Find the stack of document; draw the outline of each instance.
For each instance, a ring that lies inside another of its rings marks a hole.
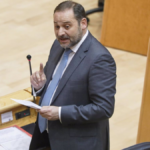
[[[0,130],[0,150],[28,150],[29,148],[29,147],[31,140],[31,135],[26,133],[25,131],[20,128],[16,126],[12,127],[11,127],[4,129]]]

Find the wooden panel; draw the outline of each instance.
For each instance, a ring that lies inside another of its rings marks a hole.
[[[30,108],[30,115],[20,119],[16,120],[15,114],[18,112],[28,109],[28,107],[21,105],[15,102],[10,99],[11,98],[26,100],[33,101],[33,97],[31,95],[30,88],[24,90],[20,90],[20,91],[1,97],[0,98],[0,129],[8,127],[14,125],[18,125],[19,127],[35,122],[37,114],[37,111],[36,113],[35,109]],[[9,122],[5,123],[2,123],[1,120],[1,114],[8,112],[11,111],[12,111],[13,115],[13,120]],[[36,98],[36,103],[38,103],[39,99],[40,98]]]
[[[150,40],[149,43],[149,48],[147,58],[147,62],[145,78],[144,84],[143,95],[141,108],[140,117],[139,126],[138,130],[137,143],[146,142],[150,142]]]
[[[149,14],[150,6],[150,0],[143,0],[145,1],[139,0],[106,0],[105,3],[104,14],[103,18],[102,31],[100,40],[102,44],[106,46],[124,50],[144,55],[147,55],[147,51],[148,47],[147,43],[150,36],[150,12]]]
[[[20,106],[20,107],[15,108],[8,111],[12,111],[13,115],[13,121],[12,121],[5,123],[2,124],[1,121],[1,115],[0,118],[0,129],[8,127],[14,125],[18,125],[20,127],[31,123],[35,122],[36,118],[36,114],[35,110],[30,108],[30,116],[29,116],[16,120],[15,113],[28,109],[28,108],[24,106]]]

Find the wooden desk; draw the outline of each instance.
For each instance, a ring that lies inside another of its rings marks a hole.
[[[10,99],[10,98],[26,100],[33,101],[33,97],[32,97],[30,92],[31,90],[30,88],[26,88],[28,89],[21,90],[2,97],[0,97],[0,129],[8,127],[14,125],[18,125],[19,127],[35,122],[37,114],[35,110],[31,108],[29,108],[30,110],[30,115],[20,119],[16,120],[16,118],[15,114],[18,112],[28,109],[28,107],[22,105],[15,102]],[[8,112],[11,111],[12,111],[13,116],[13,120],[11,121],[6,123],[2,123],[1,120],[1,114]],[[38,105],[39,99],[39,98],[36,98],[36,102]]]

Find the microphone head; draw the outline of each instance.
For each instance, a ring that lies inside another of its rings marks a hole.
[[[31,55],[28,55],[25,57],[29,60],[31,60]]]

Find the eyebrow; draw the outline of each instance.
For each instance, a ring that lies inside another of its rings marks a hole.
[[[64,22],[62,23],[72,23],[68,21]],[[56,23],[58,22],[53,22]]]

